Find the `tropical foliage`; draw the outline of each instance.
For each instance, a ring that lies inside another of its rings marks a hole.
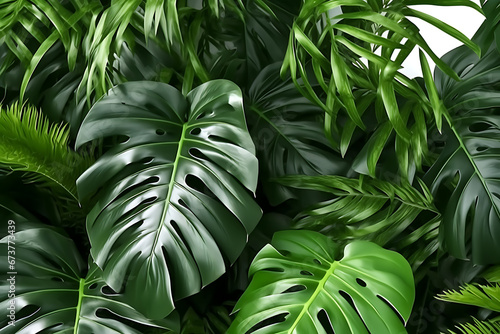
[[[466,333],[499,333],[500,176],[500,48],[497,44],[500,1],[440,0],[197,0],[162,1],[154,0],[10,0],[0,3],[0,245],[0,333],[236,333],[435,333],[456,330]],[[485,21],[473,38],[420,10],[419,5],[462,6],[485,15]],[[415,19],[425,21],[464,44],[439,58],[420,34]],[[410,78],[401,70],[412,51],[419,53],[422,77]]]

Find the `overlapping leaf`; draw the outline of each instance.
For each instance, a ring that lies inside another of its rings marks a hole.
[[[322,130],[321,115],[321,110],[297,92],[293,84],[290,80],[284,82],[280,80],[278,73],[278,63],[267,67],[258,75],[249,90],[248,113],[251,126],[250,130],[257,148],[262,174],[264,188],[271,204],[278,204],[294,196],[291,190],[274,182],[269,182],[270,179],[287,175],[303,174],[310,175],[341,174],[347,173],[348,165],[331,147]]]
[[[0,314],[0,333],[59,333],[68,332],[84,334],[89,333],[121,334],[126,333],[144,333],[148,328],[169,329],[177,330],[178,320],[174,316],[167,320],[151,321],[125,303],[122,295],[111,290],[102,279],[100,270],[94,263],[85,276],[86,266],[72,240],[49,227],[35,222],[32,217],[27,218],[15,213],[9,208],[0,206],[1,221],[12,222],[4,225],[7,235],[0,242],[1,255]],[[10,312],[11,304],[15,312]],[[15,320],[13,324],[8,323]]]
[[[60,193],[64,196],[76,199],[76,180],[85,169],[93,162],[89,156],[82,156],[68,148],[69,130],[63,125],[52,124],[33,107],[23,106],[16,104],[6,110],[0,109],[0,167],[29,173],[31,180],[41,181],[52,187],[53,191]]]
[[[249,274],[254,277],[249,287],[234,308],[238,313],[227,334],[246,333],[278,334],[285,333],[325,333],[329,332],[342,333],[405,333],[404,325],[398,317],[408,321],[415,295],[413,280],[410,267],[401,255],[366,241],[355,241],[345,248],[343,258],[338,261],[334,260],[339,254],[339,246],[320,233],[309,231],[283,231],[275,234],[271,245],[265,246],[253,261]]]
[[[400,141],[409,143],[415,130],[405,117],[398,102],[398,96],[414,99],[428,114],[431,109],[427,98],[418,85],[399,72],[401,65],[411,52],[417,46],[432,58],[436,65],[452,78],[459,79],[451,68],[434,54],[409,18],[414,17],[424,20],[453,37],[461,41],[479,54],[481,49],[457,30],[431,16],[408,7],[409,4],[416,4],[420,1],[395,1],[331,0],[315,1],[304,1],[300,14],[292,25],[287,53],[282,68],[282,74],[289,70],[294,81],[301,92],[324,110],[332,123],[327,129],[334,138],[342,135],[342,131],[339,111],[343,110],[355,127],[366,129],[366,124],[362,117],[364,110],[360,99],[354,97],[358,89],[361,95],[376,93],[377,102],[389,123],[391,131],[395,131]],[[470,0],[454,1],[452,5],[465,5],[481,11],[479,7]],[[312,86],[314,79],[319,83],[323,94],[319,94]],[[433,1],[432,5],[451,5],[446,1]],[[382,114],[378,112],[377,117],[380,123]],[[343,153],[349,141],[344,141]],[[303,78],[303,83],[298,82],[298,78]]]
[[[425,186],[421,184],[423,193],[409,185],[400,186],[384,181],[369,178],[353,179],[334,175],[328,176],[324,175],[315,177],[299,176],[290,176],[278,179],[280,183],[288,186],[325,192],[332,195],[332,199],[316,204],[295,217],[295,227],[315,230],[329,236],[334,240],[340,243],[345,243],[351,240],[366,240],[374,242],[382,246],[393,247],[406,256],[415,272],[425,261],[431,260],[438,250],[438,229],[440,221],[440,216],[433,203],[433,199]],[[424,222],[417,220],[420,215],[428,217]],[[419,280],[425,272],[420,272],[415,279]]]
[[[474,318],[474,323],[461,324],[456,326],[460,331],[460,333],[465,334],[493,334],[500,333],[500,322],[496,321],[481,321]],[[458,333],[450,330],[450,334],[454,334]]]
[[[129,302],[149,317],[161,318],[173,310],[173,301],[193,294],[225,272],[225,259],[234,262],[245,245],[248,235],[260,219],[261,211],[250,194],[256,189],[258,164],[254,153],[255,149],[247,130],[243,112],[241,92],[237,86],[225,80],[217,80],[199,86],[185,97],[174,88],[166,84],[150,82],[132,82],[119,85],[93,107],[84,121],[77,138],[77,146],[104,136],[123,136],[124,140],[104,154],[78,181],[78,193],[85,200],[96,193],[97,202],[88,217],[87,228],[92,247],[91,252],[97,264],[103,269],[106,282],[118,292],[124,284]]]
[[[500,251],[500,241],[498,237],[500,230],[500,184],[499,171],[497,162],[500,156],[500,118],[497,114],[500,97],[495,88],[499,81],[500,63],[497,48],[493,44],[485,56],[480,59],[462,47],[453,50],[443,58],[461,77],[463,81],[457,82],[447,79],[438,71],[436,75],[437,88],[449,112],[445,114],[447,126],[443,136],[436,139],[445,144],[438,159],[427,173],[426,179],[433,193],[451,188],[451,197],[443,206],[442,238],[447,249],[456,257],[465,258],[471,256],[474,263],[498,263],[500,259],[497,255]]]

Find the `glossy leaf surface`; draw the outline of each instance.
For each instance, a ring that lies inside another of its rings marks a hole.
[[[151,327],[164,330],[177,328],[179,322],[173,316],[169,320],[151,321],[122,301],[122,295],[111,290],[102,278],[100,269],[94,264],[85,276],[86,267],[73,241],[50,227],[34,222],[33,217],[26,218],[0,205],[0,217],[6,219],[13,228],[0,242],[1,277],[0,292],[0,333],[16,333],[21,334],[42,333],[68,333],[83,334],[92,333],[115,334],[139,334]],[[15,301],[15,325],[9,325],[12,301]],[[15,254],[7,252],[15,249]],[[8,297],[15,294],[15,299]],[[12,259],[16,260],[11,264]]]
[[[444,58],[463,79],[459,82],[448,79],[440,72],[436,73],[438,91],[442,96],[448,111],[445,116],[448,124],[442,137],[437,139],[445,144],[438,159],[427,173],[425,178],[434,194],[443,189],[451,189],[451,197],[443,206],[442,240],[450,253],[459,258],[471,258],[476,263],[499,263],[500,242],[500,170],[497,165],[500,154],[500,118],[494,109],[500,104],[500,94],[491,88],[499,83],[498,76],[500,65],[497,48],[492,47],[485,56],[480,59],[462,46],[447,54]]]
[[[410,267],[401,255],[366,241],[357,241],[350,244],[345,248],[343,258],[339,261],[334,260],[339,254],[339,247],[326,237],[316,232],[303,230],[276,232],[271,245],[265,246],[253,261],[250,271],[252,282],[235,307],[238,314],[227,334],[246,333],[296,334],[333,332],[338,333],[405,333],[404,326],[399,317],[407,321],[409,317],[415,296],[413,279]]]
[[[193,294],[225,272],[225,261],[234,262],[245,245],[247,237],[261,217],[261,210],[250,195],[256,188],[258,167],[253,144],[247,130],[243,113],[241,93],[237,86],[228,81],[218,80],[197,87],[185,97],[176,89],[166,84],[150,82],[136,82],[119,85],[93,107],[84,121],[77,138],[77,146],[104,136],[122,135],[125,139],[105,153],[78,181],[79,194],[83,200],[96,193],[98,200],[87,219],[87,228],[92,248],[91,253],[97,264],[103,269],[106,282],[115,290],[120,290],[124,284],[128,301],[146,315],[155,318],[162,318],[174,309],[173,301]]]

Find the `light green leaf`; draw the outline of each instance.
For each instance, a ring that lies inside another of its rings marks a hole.
[[[255,258],[251,265],[249,275],[253,277],[252,282],[235,306],[237,315],[227,334],[250,333],[274,334],[295,333],[325,333],[332,330],[336,333],[406,333],[404,326],[399,317],[407,321],[410,315],[415,294],[412,274],[409,265],[401,255],[365,241],[355,241],[345,247],[343,259],[337,261],[340,251],[339,246],[318,232],[304,231],[282,231],[275,234],[271,244],[264,247]],[[323,313],[324,322],[319,319]]]
[[[452,290],[446,291],[436,297],[437,299],[450,302],[475,306],[488,309],[496,312],[500,312],[500,285],[498,284],[489,285],[471,284],[466,284],[458,290]]]
[[[93,161],[90,157],[82,156],[70,150],[68,145],[69,137],[69,131],[66,126],[50,124],[47,118],[32,107],[15,104],[9,108],[0,110],[0,167],[29,173],[31,180],[43,182],[50,187],[57,193],[62,189],[66,196],[76,200],[76,180]]]

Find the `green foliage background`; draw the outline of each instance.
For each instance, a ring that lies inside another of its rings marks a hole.
[[[482,1],[480,6],[470,0],[110,0],[5,0],[0,3],[0,226],[0,333],[324,333],[499,333],[500,195],[500,49],[498,44],[499,0]],[[486,19],[473,38],[419,10],[417,5],[466,6],[483,14]],[[411,21],[415,18],[428,22],[464,44],[439,59]],[[9,266],[14,255],[16,273],[16,326],[8,325]],[[418,50],[423,77],[411,79],[399,70],[413,50]],[[437,66],[431,74],[429,60]]]

